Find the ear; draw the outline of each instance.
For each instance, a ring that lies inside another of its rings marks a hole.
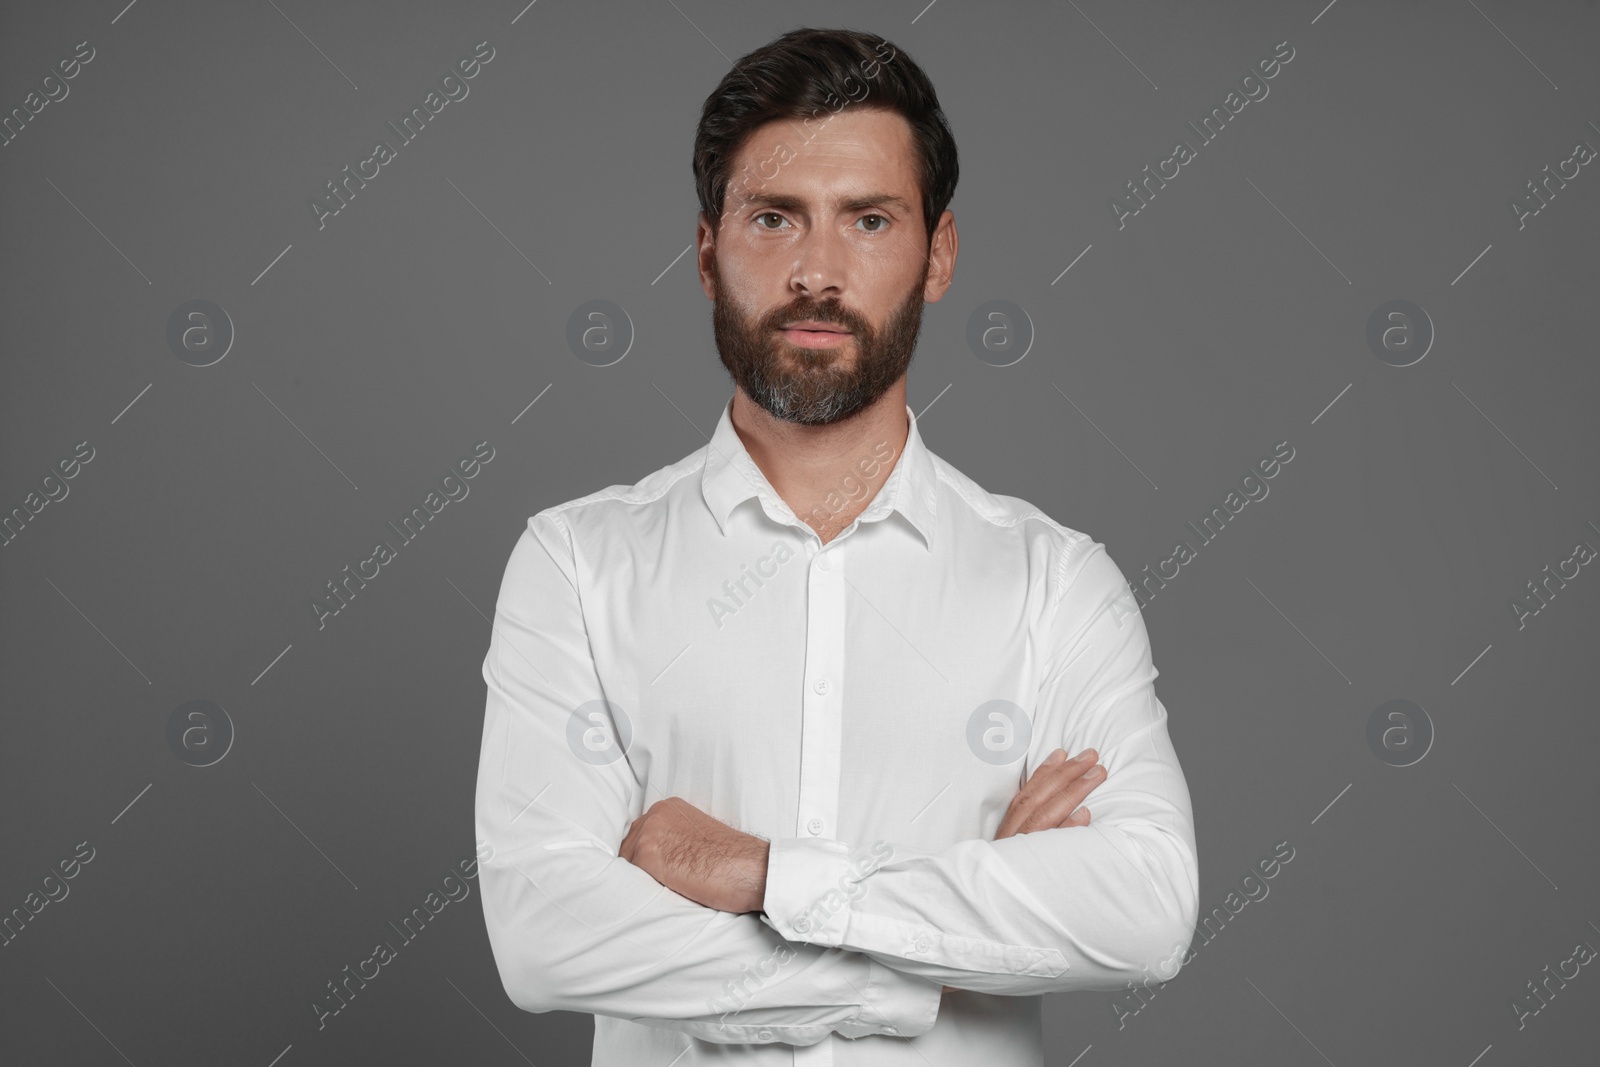
[[[924,292],[924,300],[930,303],[939,301],[952,283],[958,248],[958,237],[953,212],[947,209],[943,213],[935,228],[928,256],[930,265]]]
[[[715,301],[717,297],[715,279],[715,230],[704,211],[698,213],[695,241],[697,254],[697,266],[702,288],[708,299]]]

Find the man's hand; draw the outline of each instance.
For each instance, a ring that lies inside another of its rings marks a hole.
[[[1057,749],[1046,758],[1012,800],[996,834],[996,841],[1017,834],[1052,828],[1086,826],[1091,819],[1088,807],[1080,807],[1089,792],[1105,779],[1105,770],[1096,762],[1098,754],[1090,747],[1071,760],[1067,760],[1065,750]]]
[[[619,856],[646,871],[662,885],[706,907],[733,913],[760,912],[764,901],[769,843],[728,826],[677,796],[656,802],[634,821],[619,848]]]

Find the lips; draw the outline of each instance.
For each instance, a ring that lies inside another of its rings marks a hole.
[[[806,321],[786,325],[781,329],[823,333],[847,334],[851,331],[834,324],[810,321]]]

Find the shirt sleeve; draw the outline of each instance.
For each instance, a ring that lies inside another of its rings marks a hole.
[[[624,835],[646,806],[615,717],[605,703],[588,641],[571,532],[557,513],[546,511],[532,517],[512,552],[501,585],[483,670],[487,697],[475,798],[475,827],[480,846],[479,880],[489,941],[508,997],[526,1011],[570,1010],[615,1017],[678,1030],[710,1042],[815,1044],[833,1032],[852,1038],[880,1034],[911,1038],[933,1028],[942,987],[852,951],[790,943],[751,914],[712,910],[667,889],[644,870],[616,855]]]
[[[1190,796],[1153,685],[1155,678],[1146,628],[1124,577],[1100,544],[1081,534],[1060,556],[1052,584],[1060,590],[1049,626],[1048,654],[1032,724],[1023,780],[1055,749],[1095,749],[1108,774],[1083,803],[1092,811],[1089,826],[1052,828],[997,840],[967,840],[935,852],[888,843],[883,862],[864,870],[844,842],[822,838],[782,838],[770,842],[763,921],[791,940],[860,951],[897,969],[954,987],[1001,995],[1026,995],[1085,989],[1119,989],[1147,969],[1163,982],[1177,975],[1198,917],[1198,872]]]

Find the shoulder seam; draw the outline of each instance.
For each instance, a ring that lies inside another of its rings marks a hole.
[[[642,505],[655,502],[668,492],[681,480],[703,470],[705,454],[701,453],[698,461],[685,468],[678,476],[671,479],[650,495],[629,498],[628,494],[637,488],[640,483],[624,486],[613,486],[543,509],[553,517],[558,517],[559,513],[582,506],[612,501],[617,501],[631,505]]]
[[[1065,526],[1031,503],[1026,502],[1028,510],[1012,518],[999,518],[987,513],[986,509],[971,497],[959,481],[949,476],[941,464],[936,464],[935,468],[939,481],[952,489],[981,520],[1000,527],[1015,527],[1030,519],[1037,520],[1054,529],[1066,538],[1066,548],[1070,550],[1089,536],[1085,533]]]

